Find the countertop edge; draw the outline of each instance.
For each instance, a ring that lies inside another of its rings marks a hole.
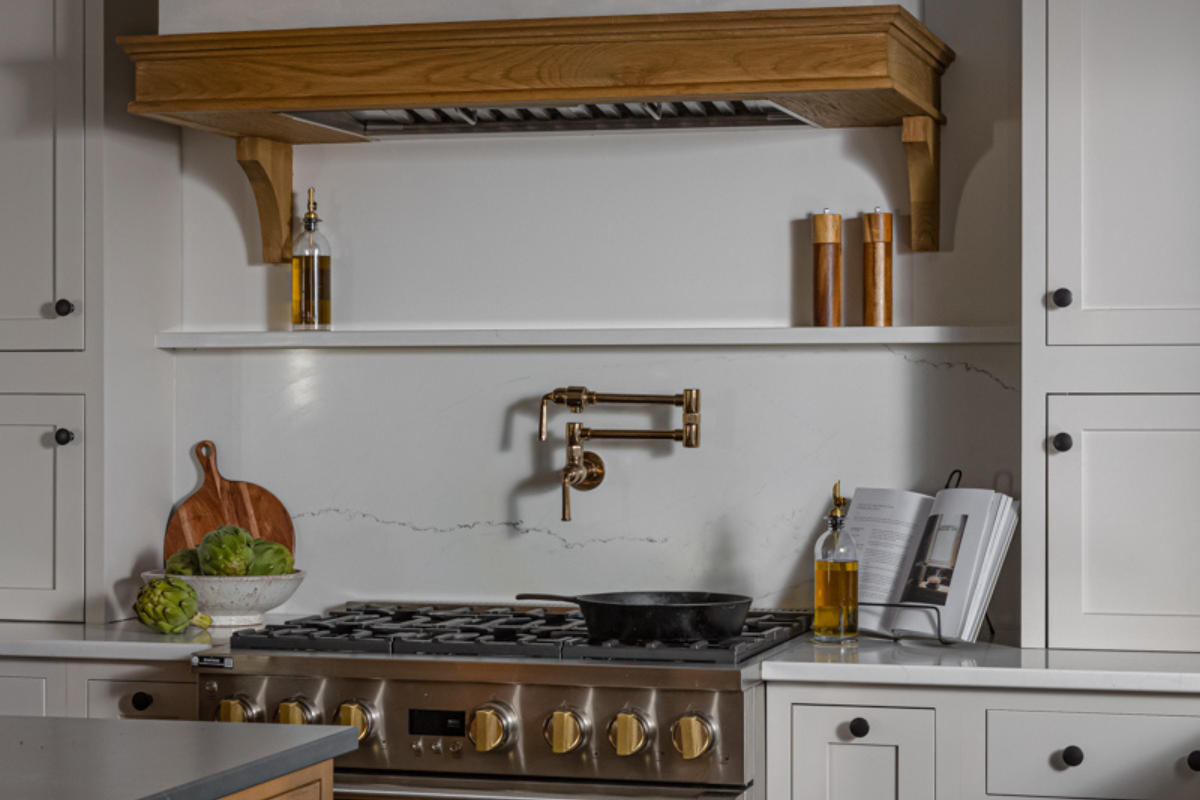
[[[142,800],[199,800],[203,798],[222,798],[298,771],[355,750],[358,745],[357,732],[354,728],[345,727],[323,738],[312,742],[294,746],[277,755],[251,763],[245,764],[148,796]]]

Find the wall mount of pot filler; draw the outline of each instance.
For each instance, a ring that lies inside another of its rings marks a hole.
[[[571,489],[588,491],[600,485],[606,474],[603,460],[595,453],[583,449],[584,442],[597,439],[632,440],[668,440],[681,442],[684,447],[695,448],[700,446],[700,389],[685,389],[681,394],[669,395],[619,394],[590,392],[586,387],[557,388],[541,399],[539,441],[546,441],[548,434],[548,408],[551,403],[567,406],[570,412],[579,413],[592,404],[643,404],[680,406],[683,410],[683,427],[672,430],[607,430],[586,428],[580,423],[566,423],[567,454],[566,464],[561,471],[562,503],[562,521],[571,521]]]

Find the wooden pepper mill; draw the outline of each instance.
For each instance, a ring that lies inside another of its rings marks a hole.
[[[814,296],[814,327],[840,327],[842,323],[842,219],[840,215],[830,213],[826,208],[823,213],[813,215],[812,230],[813,236]]]
[[[863,214],[864,259],[863,263],[864,277],[863,318],[865,326],[892,326],[892,214],[881,212],[877,206],[874,213]]]

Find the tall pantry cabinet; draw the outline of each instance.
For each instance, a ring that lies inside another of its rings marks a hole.
[[[1025,0],[1024,55],[1023,542],[1022,645],[1070,648],[1197,651],[1200,647],[1200,547],[1194,503],[1200,483],[1200,277],[1194,240],[1200,215],[1200,151],[1194,143],[1200,120],[1194,89],[1200,82],[1200,5],[1191,0]]]
[[[84,592],[84,410],[85,406],[84,197],[84,61],[82,0],[31,3],[26,0],[0,0],[0,63],[0,233],[3,282],[0,291],[0,474],[0,614],[5,619],[82,620]]]
[[[146,543],[160,540],[172,499],[171,476],[160,468],[170,461],[173,403],[171,358],[153,349],[153,332],[179,324],[180,222],[178,133],[124,113],[132,90],[132,68],[114,43],[117,35],[155,31],[158,21],[156,0],[0,0],[0,242],[0,542],[0,619],[103,622],[130,616],[129,606],[110,602],[114,585],[136,581],[130,556],[152,568],[153,549]],[[106,439],[109,458],[121,458],[117,479],[106,481]]]

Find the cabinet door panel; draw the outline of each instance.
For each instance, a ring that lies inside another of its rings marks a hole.
[[[857,800],[861,798],[894,798],[898,800],[927,800],[934,797],[934,710],[923,709],[809,705],[792,705],[792,752],[791,799],[796,800]],[[865,736],[855,737],[848,728],[856,717],[865,720],[870,728]]]
[[[5,556],[0,561],[0,617],[6,619],[56,621],[83,621],[83,601],[84,399],[75,395],[0,395],[0,521],[0,544]],[[63,428],[74,433],[74,441],[62,446],[55,443],[55,428]]]
[[[29,660],[0,661],[0,715],[33,716],[66,716],[65,694],[66,671],[63,663]]]
[[[1200,343],[1200,270],[1195,269],[1195,228],[1200,216],[1200,151],[1195,147],[1194,132],[1200,125],[1200,104],[1190,101],[1200,77],[1200,4],[1190,0],[1048,0],[1048,293],[1063,287],[1072,290],[1074,301],[1062,309],[1048,303],[1048,341],[1052,344],[1161,344]]]
[[[1200,538],[1196,534],[1196,476],[1200,474],[1200,395],[1051,395],[1049,400],[1047,437],[1067,432],[1075,444],[1063,453],[1048,446],[1049,647],[1194,651],[1200,648],[1200,597],[1196,591],[1196,565],[1200,563]]]
[[[83,8],[81,0],[0,0],[0,66],[0,186],[6,187],[0,202],[0,269],[4,287],[0,294],[0,350],[83,349]],[[75,304],[75,312],[59,317],[53,307],[60,298]]]

